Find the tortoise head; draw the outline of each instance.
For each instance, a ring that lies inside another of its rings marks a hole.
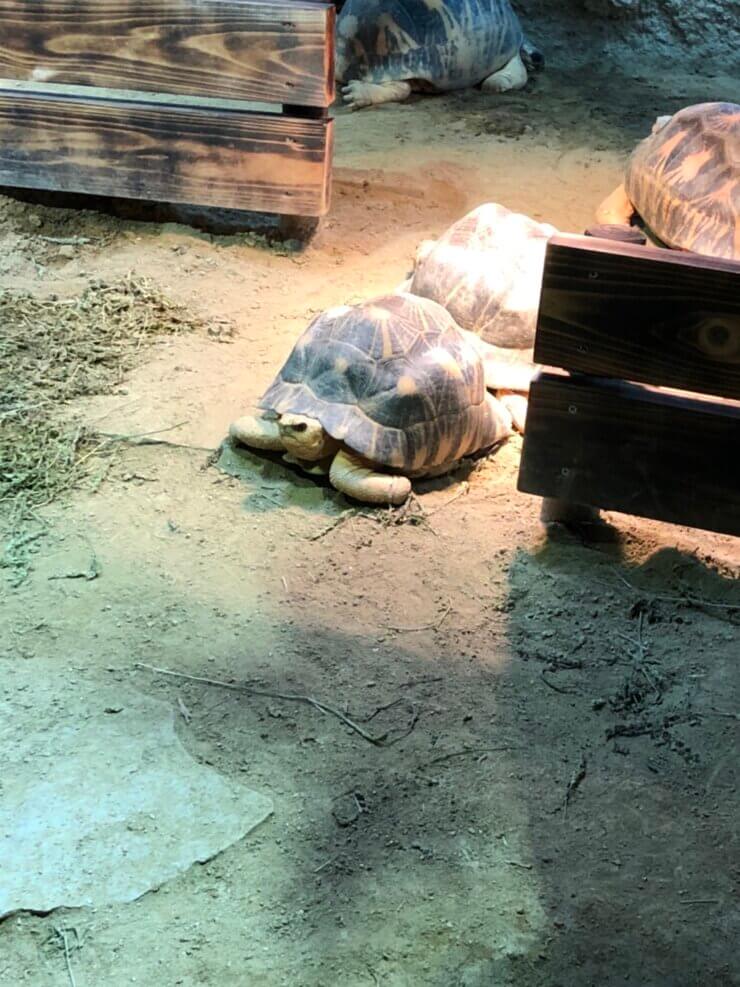
[[[278,421],[280,437],[287,452],[300,459],[314,462],[328,457],[338,450],[339,444],[324,429],[318,420],[306,416],[294,414],[282,414]]]
[[[668,114],[657,117],[652,127],[652,134],[655,134],[661,131],[668,123],[672,119],[672,115]]]

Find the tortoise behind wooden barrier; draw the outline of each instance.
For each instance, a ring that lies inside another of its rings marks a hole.
[[[671,116],[658,118],[651,135],[637,146],[627,165],[624,183],[604,201],[597,212],[597,222],[630,224],[636,212],[655,236],[668,246],[716,257],[740,259],[740,104],[716,102],[690,106]]]

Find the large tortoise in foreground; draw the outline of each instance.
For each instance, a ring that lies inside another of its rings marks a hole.
[[[483,365],[476,347],[442,307],[431,301],[406,294],[395,294],[353,307],[345,306],[321,314],[301,336],[282,369],[259,403],[260,414],[239,419],[229,429],[233,439],[252,448],[286,452],[286,459],[311,472],[327,473],[333,486],[351,497],[371,503],[400,504],[410,495],[412,478],[447,473],[464,458],[491,448],[511,434],[512,419],[505,407],[486,391]]]
[[[651,233],[668,246],[710,256],[740,260],[740,105],[726,102],[698,104],[657,120],[652,134],[637,146],[627,165],[624,183],[604,201],[597,212],[597,222],[605,224],[629,224],[637,213]]]

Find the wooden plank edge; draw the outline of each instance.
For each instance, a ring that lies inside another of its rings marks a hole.
[[[609,254],[635,258],[642,261],[649,260],[658,263],[671,264],[681,267],[705,268],[740,275],[740,261],[723,258],[718,258],[682,250],[672,249],[662,249],[647,245],[632,244],[576,234],[554,234],[548,241],[547,250],[554,248],[566,248],[580,251],[584,253]]]
[[[284,105],[278,102],[230,99],[226,98],[151,92],[141,90],[115,89],[96,86],[59,84],[50,82],[39,83],[0,78],[0,98],[24,93],[37,98],[57,98],[75,100],[96,100],[188,109],[205,109],[223,111],[278,114],[285,112]],[[306,116],[312,115],[319,116],[326,112],[323,108],[306,106]],[[294,115],[303,115],[297,111]]]

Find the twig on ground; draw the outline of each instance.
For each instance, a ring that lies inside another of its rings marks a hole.
[[[507,864],[527,870],[533,870],[533,864],[528,864],[522,863],[518,861],[512,860],[507,860]]]
[[[388,625],[388,630],[404,633],[418,632],[431,629],[437,630],[446,619],[452,610],[452,604],[448,602],[447,607],[436,621],[424,625],[412,626],[398,626]]]
[[[460,498],[468,494],[470,489],[470,485],[468,481],[462,481],[460,485],[461,488],[451,497],[433,510],[427,512],[426,516],[431,517],[453,503]]]
[[[68,930],[57,927],[54,927],[54,932],[61,941],[63,947],[66,966],[70,987],[76,987],[76,983],[71,964],[68,939],[67,936]],[[71,930],[75,932],[75,937],[77,937],[76,930]]]
[[[373,746],[382,747],[389,747],[408,736],[418,721],[419,715],[415,712],[410,725],[405,732],[389,739],[388,733],[378,736],[373,736],[339,710],[313,697],[299,694],[287,694],[257,689],[233,683],[187,674],[137,661],[135,667],[149,670],[159,674],[209,685],[245,694],[264,697],[307,705],[321,712],[335,717]]]
[[[578,767],[574,771],[568,784],[565,795],[562,807],[564,818],[567,814],[567,808],[576,791],[586,777],[587,771],[587,759],[585,754],[582,754]]]
[[[123,443],[136,446],[161,445],[176,448],[181,448],[212,453],[216,451],[211,447],[205,447],[183,443],[178,443],[152,437],[172,431],[190,423],[186,420],[165,428],[143,433],[121,434],[98,432],[97,435],[105,440],[87,454],[83,459],[86,459],[99,452],[104,448],[115,443]]]
[[[101,572],[101,569],[96,555],[93,553],[88,569],[85,571],[73,571],[66,573],[55,575],[50,575],[47,580],[70,580],[83,579],[87,581],[92,581],[98,578]]]
[[[192,719],[192,715],[180,696],[178,694],[177,701],[179,710],[183,718],[188,725]]]
[[[691,900],[681,900],[679,904],[686,905],[699,905],[720,904],[720,899],[693,899]]]
[[[547,679],[546,673],[549,669],[543,668],[541,671],[541,677],[543,682],[552,690],[564,695],[579,695],[582,693],[577,689],[566,689],[558,687]]]
[[[90,238],[82,236],[68,236],[64,237],[54,236],[41,236],[39,239],[46,242],[57,245],[77,246],[89,244],[91,240]]]
[[[333,520],[333,522],[314,535],[308,536],[308,541],[318,541],[343,524],[357,513],[353,508],[344,512],[339,516]]]
[[[620,574],[616,573],[617,577],[623,584],[634,592],[648,596],[655,600],[665,602],[682,603],[694,606],[700,606],[728,610],[740,610],[740,604],[732,604],[710,601],[689,595],[683,596],[675,596],[656,594],[649,589],[636,586]]]
[[[455,758],[474,755],[481,757],[485,754],[495,752],[502,752],[518,750],[519,748],[507,745],[508,746],[465,749],[444,754],[424,763],[421,767],[424,768],[451,760]]]
[[[435,676],[431,677],[428,677],[412,680],[402,683],[400,683],[399,688],[410,688],[419,685],[433,683],[435,682],[444,681],[445,676]]]
[[[363,718],[363,722],[369,722],[382,712],[395,707],[408,701],[402,697],[376,708],[374,712]]]

